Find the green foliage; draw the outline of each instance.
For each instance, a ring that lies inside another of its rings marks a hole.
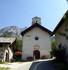
[[[9,38],[13,36],[6,34],[4,34],[3,37],[9,37]]]
[[[56,46],[56,41],[54,40],[52,41],[51,42],[51,50],[54,51],[58,48]]]
[[[22,40],[20,40],[17,36],[16,39],[16,43],[17,51],[22,51]],[[3,37],[6,37],[11,38],[13,36],[6,34],[4,34]]]
[[[8,70],[10,68],[6,67],[8,68],[2,67],[0,67],[0,70]]]
[[[64,15],[63,17],[65,20],[66,16],[66,15]]]
[[[0,62],[0,64],[7,64],[9,62]]]
[[[56,41],[54,40],[52,41],[51,42],[51,52],[50,53],[52,58],[54,56],[54,52],[55,52],[57,48],[56,45]]]
[[[66,47],[64,45],[63,47],[61,43],[56,50],[54,52],[54,56],[55,56],[57,61],[60,62],[65,62],[66,60]]]
[[[20,40],[17,36],[16,41],[16,46],[18,51],[22,51],[22,40]]]
[[[14,54],[13,57],[15,61],[21,61],[22,55],[20,54]]]

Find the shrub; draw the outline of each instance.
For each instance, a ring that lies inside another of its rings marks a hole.
[[[0,70],[8,70],[10,68],[6,67],[0,67]]]
[[[17,36],[16,39],[16,48],[17,46],[16,50],[18,51],[22,51],[22,40],[20,40]]]
[[[29,61],[32,61],[34,58],[31,56],[27,57],[28,62]]]
[[[10,61],[11,63],[16,61],[16,60],[12,58]]]
[[[48,59],[48,56],[42,56],[41,59]]]
[[[65,62],[66,60],[66,47],[65,47],[60,44],[58,47],[59,48],[55,51],[53,52],[55,53],[53,53],[56,58],[57,61],[60,62]]]
[[[56,49],[57,49],[56,45],[56,41],[54,40],[52,41],[51,42],[51,52],[50,50],[51,58],[52,58]]]
[[[22,56],[22,52],[18,51],[16,52],[15,53],[13,57],[16,61],[20,61]]]
[[[15,53],[15,54],[22,55],[22,52],[18,51],[16,52]]]

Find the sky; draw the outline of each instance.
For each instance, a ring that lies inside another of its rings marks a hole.
[[[54,30],[54,29],[61,19],[63,15],[64,15],[68,8],[68,2],[67,4],[66,0],[0,0],[0,29],[4,28],[5,27],[12,26],[16,26],[20,28],[28,27],[31,26],[32,20],[33,17],[37,16],[41,18],[42,26],[43,26],[48,29],[52,31]]]

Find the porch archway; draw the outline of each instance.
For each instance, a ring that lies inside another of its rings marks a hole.
[[[34,50],[33,55],[35,59],[40,59],[40,51],[38,50]]]
[[[9,62],[9,53],[6,53],[6,57],[5,61],[8,62]]]

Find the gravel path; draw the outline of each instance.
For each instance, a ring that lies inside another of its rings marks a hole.
[[[52,59],[47,60],[49,59],[45,60],[42,60],[29,62],[16,63],[12,63],[4,64],[0,64],[0,67],[9,67],[10,69],[8,70],[54,70],[56,69],[52,66],[51,61],[52,63]]]

